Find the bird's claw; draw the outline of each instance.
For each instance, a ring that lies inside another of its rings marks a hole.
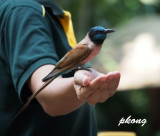
[[[88,71],[92,73],[92,70],[88,69],[90,68],[78,67],[77,70],[84,70]]]

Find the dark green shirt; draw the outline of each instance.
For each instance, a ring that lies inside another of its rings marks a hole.
[[[96,129],[94,112],[94,108],[86,104],[77,110],[71,113],[64,116],[55,117],[51,117],[46,114],[43,110],[39,103],[35,99],[30,106],[10,125],[8,124],[17,112],[26,101],[31,94],[31,92],[27,86],[26,83],[27,80],[36,69],[41,66],[47,64],[56,64],[64,55],[67,51],[71,49],[69,44],[65,33],[57,17],[58,16],[63,16],[63,11],[54,1],[50,0],[0,0],[0,136],[6,135],[8,136],[12,135],[13,136],[96,136]],[[69,77],[73,76],[73,72],[63,76]],[[45,18],[43,15],[43,11],[42,4],[45,8]]]

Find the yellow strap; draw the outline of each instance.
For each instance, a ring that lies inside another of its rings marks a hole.
[[[41,8],[42,6],[42,16],[45,17],[45,8],[42,4]]]
[[[58,18],[60,22],[62,25],[67,37],[69,43],[72,48],[77,44],[74,32],[73,27],[72,21],[71,20],[71,16],[70,12],[66,11],[62,11],[64,12],[64,17],[59,17],[58,15]]]

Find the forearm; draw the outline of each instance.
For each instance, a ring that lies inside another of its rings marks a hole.
[[[98,102],[103,102],[105,101],[115,93],[119,83],[120,79],[120,73],[118,72],[110,72],[105,75],[105,74],[100,73],[95,70],[92,69],[92,72],[83,70],[79,70],[79,71],[75,73],[74,78],[73,77],[69,78],[65,78],[59,77],[52,81],[52,83],[50,84],[36,97],[39,102],[43,108],[45,112],[52,116],[64,115],[73,111],[78,108],[85,102],[86,102],[91,105],[95,105]],[[28,81],[28,84],[32,92],[35,93],[44,83],[42,82],[42,78],[43,78],[55,67],[52,65],[46,65],[41,67],[36,70]]]
[[[54,80],[48,88],[44,89],[44,91],[37,98],[45,111],[50,115],[52,116],[63,115],[71,112],[80,107],[83,103],[83,102],[78,99],[77,98],[73,85],[73,78],[58,78]]]
[[[66,78],[58,77],[39,94],[38,94],[36,98],[43,108],[46,113],[52,116],[63,115],[71,112],[80,107],[83,103],[82,101],[78,99],[73,85],[74,84],[74,80],[73,77],[69,78]],[[48,74],[48,71],[52,71],[50,70],[54,67],[52,66],[47,66],[49,67],[43,66],[34,72],[29,81],[29,86],[31,90],[33,93],[37,91],[43,83],[41,80],[44,76]]]

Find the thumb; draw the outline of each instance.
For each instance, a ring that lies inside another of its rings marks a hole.
[[[91,72],[83,70],[80,70],[76,72],[74,76],[74,81],[76,85],[84,86],[88,86],[92,80],[92,77]]]

